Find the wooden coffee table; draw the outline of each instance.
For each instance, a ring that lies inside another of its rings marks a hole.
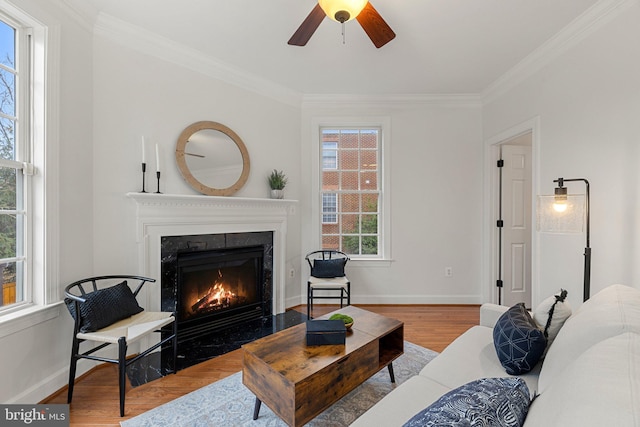
[[[346,345],[306,346],[306,324],[298,325],[244,345],[243,384],[257,396],[253,419],[257,419],[262,401],[289,426],[302,426],[387,365],[393,383],[392,361],[403,353],[403,322],[389,318],[353,306],[349,306],[318,318],[325,319],[335,312],[350,315],[355,322],[351,330],[347,332]]]

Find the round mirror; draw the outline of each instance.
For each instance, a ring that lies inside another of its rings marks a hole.
[[[243,187],[247,180],[250,168],[249,156],[246,147],[238,135],[229,128],[219,123],[210,121],[201,121],[188,126],[179,136],[176,148],[176,159],[178,167],[185,181],[193,188],[203,194],[217,196],[227,196],[233,194]]]

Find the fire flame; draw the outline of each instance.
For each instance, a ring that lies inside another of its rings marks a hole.
[[[196,303],[192,305],[192,309],[195,313],[200,310],[221,307],[225,307],[231,304],[232,301],[237,298],[237,295],[229,290],[225,289],[221,271],[218,269],[218,278],[217,278],[204,296],[198,299]]]

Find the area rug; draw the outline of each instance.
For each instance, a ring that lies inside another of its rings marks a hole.
[[[258,420],[252,420],[255,401],[255,397],[242,383],[242,373],[239,372],[130,419],[121,422],[121,427],[194,427],[217,426],[286,427],[285,423],[263,403]],[[404,354],[393,362],[396,384],[391,384],[387,368],[382,370],[308,423],[308,427],[334,427],[347,426],[386,395],[394,388],[416,374],[439,353],[405,341],[404,346]]]

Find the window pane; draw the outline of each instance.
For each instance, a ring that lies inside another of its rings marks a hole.
[[[377,176],[377,172],[361,172],[360,188],[363,190],[378,190]]]
[[[0,22],[0,63],[9,67],[13,69],[15,62],[15,29],[12,27],[1,21]]]
[[[364,150],[360,151],[361,165],[361,170],[376,170],[378,165],[377,164],[377,152],[373,150]]]
[[[343,212],[356,213],[360,211],[359,195],[356,193],[341,194],[341,204]]]
[[[8,305],[23,301],[22,289],[15,284],[18,282],[17,278],[22,275],[21,273],[23,262],[9,262],[7,263],[0,263],[0,283],[3,291],[0,294],[0,306],[8,306]]]
[[[358,190],[358,172],[354,171],[347,172],[342,172],[341,177],[341,189],[346,190]]]
[[[15,214],[0,214],[0,258],[12,258],[16,257],[16,240],[17,222]]]
[[[360,233],[360,222],[359,224],[360,216],[357,214],[341,214],[342,234],[356,234]]]
[[[0,118],[0,157],[4,159],[11,160],[15,160],[15,138],[14,134],[15,126],[15,121],[5,118]]]
[[[352,130],[348,129],[346,130],[342,130],[340,134],[340,149],[359,149],[359,131],[356,129]]]
[[[343,236],[342,241],[342,251],[350,255],[360,255],[360,236]]]
[[[364,255],[378,255],[378,240],[377,236],[362,236],[362,249],[361,253]]]
[[[359,169],[358,160],[358,151],[354,150],[342,150],[340,157],[341,158],[340,163],[340,168],[343,170],[352,170],[354,171]]]
[[[378,234],[378,215],[373,215],[369,214],[367,215],[362,215],[361,232],[363,234]]]
[[[335,235],[331,235],[333,236],[323,236],[322,241],[322,248],[325,249],[330,249],[339,250],[339,236]]]
[[[361,138],[360,145],[361,143],[360,149],[377,149],[378,145],[378,130],[371,129],[369,130],[361,130]]]
[[[17,209],[17,195],[16,191],[17,187],[17,175],[18,171],[16,169],[5,167],[0,167],[0,210],[13,210]]]
[[[377,212],[378,210],[378,195],[377,193],[375,194],[363,194],[362,197],[362,211],[365,212]]]
[[[11,117],[15,117],[15,102],[14,98],[15,90],[15,75],[11,72],[0,68],[0,112]]]

